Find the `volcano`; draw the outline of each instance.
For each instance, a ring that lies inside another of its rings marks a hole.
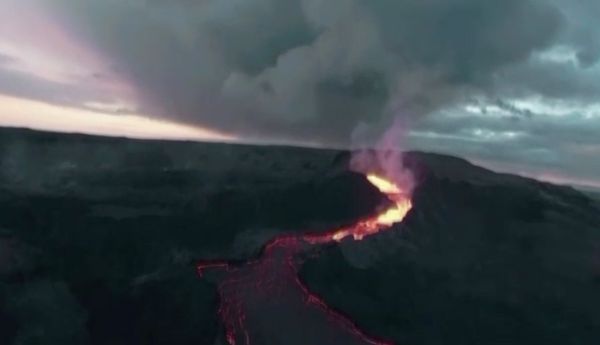
[[[393,225],[402,221],[412,206],[409,195],[393,182],[374,174],[370,174],[365,177],[382,193],[386,195],[392,205],[374,215],[345,227],[321,234],[311,233],[292,236],[288,235],[279,236],[268,243],[258,259],[249,261],[238,267],[225,262],[199,262],[198,273],[202,276],[205,270],[217,268],[226,272],[219,285],[220,302],[219,313],[226,328],[226,339],[230,345],[255,343],[255,329],[261,329],[258,338],[264,338],[263,342],[298,344],[363,344],[384,345],[389,343],[367,336],[353,324],[351,320],[327,306],[323,300],[309,291],[297,276],[297,267],[302,263],[297,260],[299,255],[309,250],[311,246],[339,242],[349,237],[359,241],[366,237],[388,229]],[[283,335],[277,331],[281,329],[294,329],[295,335],[288,331]],[[286,320],[293,314],[293,320]]]
[[[394,208],[399,189],[377,170],[373,176],[348,170],[351,152],[297,148],[132,140],[0,129],[0,344],[229,344],[390,344],[596,344],[600,336],[600,206],[595,196],[574,189],[507,174],[499,174],[454,157],[420,152],[405,153],[404,160],[416,181],[409,207]]]

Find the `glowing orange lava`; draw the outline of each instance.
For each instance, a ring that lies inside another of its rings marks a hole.
[[[383,193],[388,195],[391,194],[397,194],[401,193],[401,189],[393,182],[386,179],[375,174],[368,174],[367,177],[368,181],[371,183]]]
[[[366,176],[370,182],[390,199],[395,204],[393,206],[377,216],[377,223],[384,226],[389,226],[401,222],[412,207],[412,202],[407,192],[393,182],[374,174],[370,174]]]
[[[392,342],[375,338],[366,334],[346,316],[328,306],[321,298],[310,291],[298,277],[298,268],[303,262],[297,255],[316,245],[339,242],[348,237],[357,240],[390,228],[395,224],[401,222],[412,207],[409,192],[390,180],[375,174],[370,174],[365,177],[391,201],[391,206],[368,218],[361,220],[350,226],[325,233],[292,235],[279,235],[266,244],[260,257],[236,265],[225,261],[206,261],[198,263],[197,268],[200,277],[207,270],[220,270],[224,275],[219,284],[218,289],[220,298],[219,315],[225,327],[225,339],[229,345],[254,345],[253,339],[261,336],[276,335],[279,329],[289,340],[283,343],[289,344],[308,343],[312,344],[379,345],[392,345]]]
[[[387,179],[376,174],[368,174],[366,179],[371,183],[381,192],[386,195],[393,205],[376,215],[360,221],[354,225],[331,232],[324,236],[316,236],[306,239],[311,243],[322,243],[331,241],[331,240],[339,242],[350,236],[355,240],[361,240],[365,237],[387,229],[393,225],[402,221],[412,207],[412,203],[408,193],[395,183]]]

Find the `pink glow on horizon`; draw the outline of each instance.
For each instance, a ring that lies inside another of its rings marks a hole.
[[[19,64],[18,68],[23,71],[58,82],[68,82],[70,74],[89,72],[99,68],[104,64],[96,54],[77,41],[56,21],[51,18],[41,5],[37,4],[30,0],[21,1],[7,0],[7,4],[0,5],[5,10],[0,13],[0,51],[17,59]]]
[[[238,140],[235,136],[204,128],[167,121],[152,119],[139,114],[122,114],[116,115],[81,109],[58,106],[36,101],[0,95],[0,126],[13,127],[22,127],[40,130],[73,133],[80,133],[96,135],[125,137],[147,139],[193,140],[230,142]]]
[[[73,85],[89,91],[93,98],[90,102],[110,99],[131,104],[137,104],[137,92],[133,84],[116,74],[112,69],[112,63],[106,55],[93,47],[79,37],[74,29],[56,13],[56,9],[47,2],[39,0],[5,0],[0,3],[0,53],[12,59],[0,67],[4,69],[11,70],[55,83],[58,89],[63,85]]]

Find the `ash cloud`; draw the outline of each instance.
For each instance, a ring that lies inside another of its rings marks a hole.
[[[91,42],[112,59],[115,71],[134,82],[141,94],[142,112],[220,129],[249,138],[269,138],[347,146],[357,125],[384,126],[395,116],[414,117],[429,113],[473,93],[493,93],[497,84],[494,79],[506,68],[523,65],[533,53],[550,46],[560,39],[571,40],[563,28],[568,18],[549,1],[523,0],[488,1],[472,0],[373,0],[281,0],[127,1],[61,0],[82,38]],[[593,64],[596,54],[581,48],[577,54],[583,66]]]

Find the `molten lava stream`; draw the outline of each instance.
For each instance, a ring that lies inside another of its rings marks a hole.
[[[372,217],[361,220],[351,226],[320,234],[309,234],[296,236],[284,235],[277,237],[266,245],[261,256],[257,259],[236,266],[223,262],[203,262],[198,264],[198,272],[201,276],[207,269],[220,270],[224,274],[218,286],[220,298],[219,315],[226,329],[226,340],[231,345],[259,345],[263,344],[310,345],[364,344],[382,345],[391,343],[368,336],[346,317],[331,308],[320,298],[308,290],[298,277],[299,254],[316,245],[338,242],[347,237],[357,240],[389,228],[403,219],[411,207],[411,200],[397,185],[376,175],[367,175],[368,180],[393,202],[393,206]]]

